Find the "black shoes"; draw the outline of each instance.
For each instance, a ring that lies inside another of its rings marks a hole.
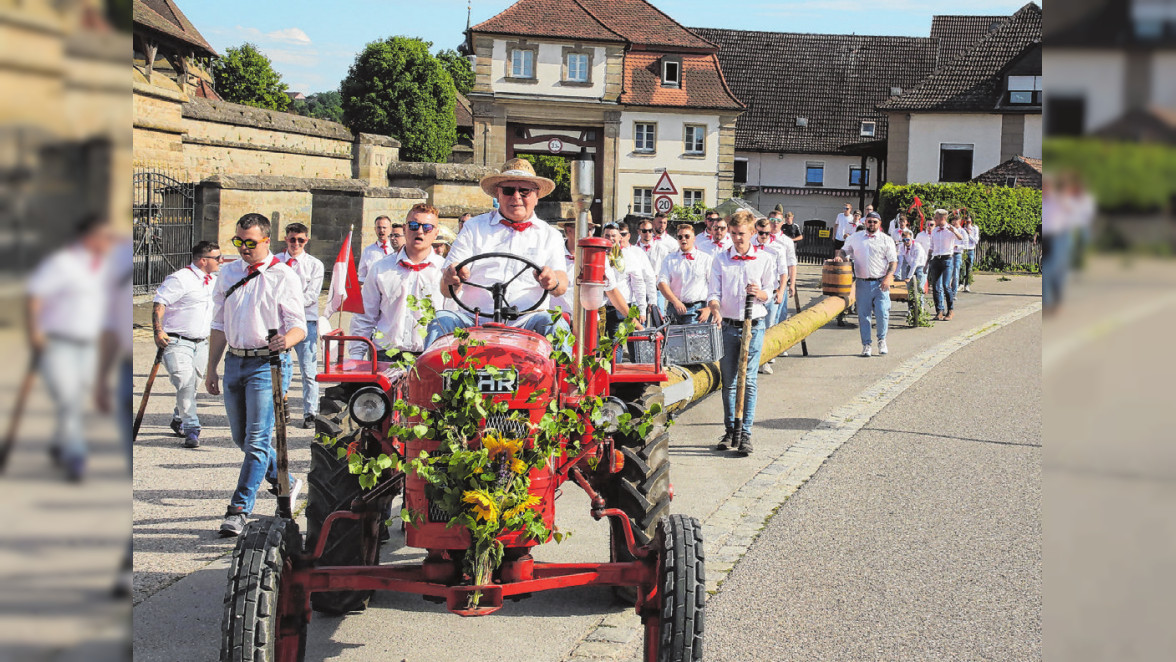
[[[182,430],[182,421],[177,418],[173,418],[170,423],[170,427],[173,431],[174,435],[178,437],[184,437],[184,434]]]
[[[304,417],[303,428],[306,429],[315,429],[316,418],[314,414],[309,414]]]
[[[733,447],[733,439],[734,435],[732,430],[726,430],[719,443],[716,445],[715,450],[723,451],[728,449],[728,446]]]
[[[739,446],[736,450],[740,455],[746,457],[753,453],[753,447],[751,441],[751,432],[744,432]]]

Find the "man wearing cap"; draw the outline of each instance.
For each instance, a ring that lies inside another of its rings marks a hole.
[[[881,231],[881,216],[871,211],[865,221],[865,231],[852,233],[846,240],[843,249],[847,259],[853,262],[860,333],[863,345],[861,357],[870,357],[872,351],[870,313],[874,313],[877,324],[878,352],[882,356],[888,353],[886,338],[888,327],[888,318],[891,306],[889,291],[897,265],[897,250],[893,239]],[[834,262],[844,261],[838,255]]]
[[[526,268],[520,261],[499,258],[480,259],[458,271],[456,266],[472,256],[497,252],[515,255],[528,260],[538,267],[538,271],[522,275],[512,281],[507,288],[504,303],[522,308],[531,306],[547,295],[562,296],[569,287],[564,242],[560,233],[535,215],[534,210],[538,200],[552,192],[556,186],[552,180],[536,175],[530,162],[513,158],[505,163],[500,173],[486,176],[480,182],[482,189],[496,200],[498,208],[488,213],[471,218],[458,234],[444,263],[441,286],[443,296],[450,299],[452,287],[461,303],[480,312],[480,321],[490,320],[494,314],[492,297],[488,291],[475,287],[462,287],[463,280],[485,286],[505,282]],[[439,336],[475,324],[474,315],[463,311],[440,311],[429,325],[425,347]],[[536,311],[506,322],[511,325],[545,335],[553,332],[556,326],[568,328],[562,317],[553,324],[545,304]]]
[[[200,423],[197,414],[196,393],[206,365],[213,303],[213,293],[223,255],[217,243],[202,241],[192,247],[192,262],[187,266],[169,275],[158,288],[153,299],[152,320],[155,344],[163,350],[162,362],[176,391],[176,399],[171,427],[176,434],[184,438],[184,447],[199,448]]]
[[[382,355],[380,360],[390,360],[400,352],[420,353],[425,349],[424,336],[418,322],[424,314],[408,305],[408,297],[431,300],[435,311],[453,307],[453,302],[441,296],[441,276],[444,259],[434,251],[433,244],[439,233],[438,210],[429,204],[415,204],[407,215],[405,245],[399,252],[377,262],[372,268],[362,288],[364,311],[353,318],[352,333],[372,338]],[[362,358],[367,352],[366,344],[351,343],[348,352],[353,358]]]
[[[280,355],[282,394],[288,389],[292,371],[289,350],[307,337],[302,283],[295,271],[270,253],[270,220],[261,214],[247,213],[238,220],[233,242],[242,259],[228,263],[222,270],[213,293],[214,303],[205,386],[210,395],[220,395],[222,391],[218,367],[225,351],[224,403],[233,442],[245,453],[236,487],[219,530],[222,537],[239,535],[253,509],[259,487],[264,479],[272,485],[271,491],[277,494],[277,458],[273,443],[275,415],[270,359],[275,353]],[[291,478],[291,504],[295,502],[303,481]],[[269,338],[269,330],[276,330],[276,334]]]
[[[290,223],[285,228],[286,250],[277,255],[278,259],[292,269],[301,280],[307,330],[307,336],[293,347],[299,363],[302,388],[303,412],[303,428],[313,429],[319,401],[319,389],[317,381],[317,347],[318,339],[319,299],[324,278],[324,265],[320,260],[306,252],[310,231],[303,223]]]
[[[376,235],[376,241],[363,249],[357,267],[358,280],[362,284],[366,279],[368,271],[372,265],[390,254],[394,254],[398,250],[394,245],[391,238],[392,230],[392,223],[388,216],[381,215],[374,220],[374,227]]]

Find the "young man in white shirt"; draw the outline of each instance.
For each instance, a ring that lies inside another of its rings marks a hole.
[[[752,452],[751,435],[755,415],[758,367],[765,329],[766,305],[778,282],[774,260],[761,258],[752,247],[755,220],[752,212],[741,210],[731,215],[728,221],[733,247],[714,256],[708,288],[708,303],[711,321],[722,326],[724,355],[720,362],[723,391],[725,434],[716,449],[723,450],[734,443],[733,449],[745,456]],[[752,331],[746,366],[738,366],[746,296],[752,297]],[[738,376],[741,370],[746,370],[744,409],[740,438],[735,438],[735,419]]]
[[[620,246],[627,270],[639,269],[644,293],[643,299],[645,303],[640,307],[641,315],[639,320],[643,325],[647,320],[648,305],[658,305],[660,311],[664,311],[664,306],[659,305],[656,285],[657,277],[657,271],[654,267],[652,261],[647,253],[630,242],[631,237],[628,225],[620,222],[617,226],[620,237]]]
[[[955,300],[955,293],[951,283],[953,254],[956,241],[963,238],[963,234],[947,222],[949,212],[944,209],[937,209],[933,216],[933,225],[929,233],[929,252],[927,274],[932,286],[936,311],[935,321],[948,321],[952,319]]]
[[[196,393],[206,367],[213,301],[213,293],[223,256],[220,247],[214,242],[202,241],[192,247],[192,261],[188,266],[169,275],[157,289],[153,300],[152,317],[155,344],[163,350],[162,362],[176,391],[176,402],[171,423],[172,430],[184,439],[184,447],[199,448],[200,423],[197,414]]]
[[[302,223],[290,223],[285,228],[286,251],[278,254],[279,260],[292,268],[302,281],[307,337],[296,345],[294,350],[299,362],[302,388],[303,412],[303,428],[313,429],[318,408],[319,388],[317,381],[317,352],[319,308],[318,298],[321,293],[324,276],[324,265],[320,260],[306,252],[310,230]]]
[[[926,278],[925,272],[927,257],[926,251],[921,244],[913,241],[910,230],[906,229],[902,234],[898,248],[899,265],[897,271],[899,280],[905,281],[915,277],[915,285],[918,291],[922,293]]]
[[[362,288],[365,313],[355,315],[352,333],[372,338],[382,355],[380,360],[390,360],[400,352],[420,353],[425,349],[424,330],[419,324],[423,312],[409,307],[407,297],[412,296],[419,300],[430,299],[435,311],[452,309],[452,301],[443,297],[441,290],[441,278],[444,259],[431,247],[439,232],[438,210],[431,205],[417,204],[409,211],[405,225],[406,243],[401,251],[375,264]],[[354,342],[348,351],[351,356],[359,358],[366,354],[366,346]]]
[[[901,243],[902,235],[903,231],[909,229],[909,222],[906,214],[900,213],[892,222],[890,227],[888,233],[895,242],[896,244]]]
[[[485,289],[461,286],[462,280],[483,285],[506,281],[522,271],[530,271],[520,261],[497,258],[478,260],[457,271],[456,266],[476,254],[503,252],[529,259],[540,271],[519,276],[508,285],[504,304],[524,309],[544,298],[544,292],[554,297],[564,294],[569,286],[564,239],[560,233],[534,214],[537,201],[555,189],[553,180],[536,176],[532,164],[522,159],[512,159],[504,164],[500,173],[488,175],[480,181],[481,188],[498,202],[498,209],[469,219],[457,236],[445,260],[441,284],[443,297],[451,298],[450,285],[454,288],[462,304],[481,311],[481,321],[490,321],[494,313],[492,297]],[[441,335],[473,325],[475,320],[467,310],[457,311],[441,311],[429,325],[425,346]],[[556,327],[571,331],[562,318],[553,323],[546,309],[549,304],[541,304],[538,310],[505,323],[544,335],[552,333]]]
[[[711,312],[707,305],[710,271],[713,260],[711,256],[695,249],[695,233],[692,225],[684,223],[677,227],[677,238],[680,249],[666,256],[658,276],[658,289],[667,302],[667,313],[673,324],[686,324],[707,321]]]
[[[392,231],[392,223],[388,216],[381,215],[376,218],[374,222],[376,241],[362,250],[357,267],[357,277],[361,284],[365,281],[368,271],[372,265],[391,254],[395,254],[398,249],[393,245],[391,237]]]
[[[609,262],[616,275],[616,288],[625,302],[625,306],[609,306],[607,311],[608,315],[606,326],[607,331],[612,334],[626,316],[631,306],[636,306],[639,312],[638,320],[641,324],[645,323],[645,308],[647,301],[646,275],[643,266],[639,264],[631,264],[623,249],[620,228],[615,224],[606,224],[603,231],[603,238],[611,242],[620,255],[620,261],[615,260],[610,253]]]
[[[854,233],[846,240],[843,250],[853,265],[855,280],[855,296],[857,303],[860,332],[863,346],[861,357],[871,357],[871,336],[870,313],[874,313],[877,325],[878,353],[883,356],[888,353],[886,339],[888,328],[888,318],[891,306],[889,292],[897,266],[897,253],[894,241],[886,234],[881,231],[881,217],[876,213],[871,213],[865,220],[865,232]],[[842,261],[839,256],[834,261]]]
[[[847,236],[856,230],[853,219],[853,210],[851,204],[847,203],[843,206],[843,211],[836,218],[834,224],[834,249],[837,250],[841,249]]]
[[[261,214],[249,213],[238,219],[233,242],[242,259],[225,264],[215,287],[208,364],[205,376],[206,390],[213,395],[221,395],[222,387],[218,367],[226,350],[223,392],[227,417],[233,441],[245,454],[236,487],[219,530],[222,537],[239,535],[254,507],[257,493],[263,479],[270,483],[275,495],[278,491],[277,455],[273,445],[275,414],[270,359],[275,353],[280,355],[281,393],[288,389],[292,371],[289,350],[307,337],[302,282],[292,269],[270,253],[270,220]],[[302,481],[291,478],[291,504],[295,503]],[[271,339],[268,330],[277,330]]]
[[[678,249],[678,243],[675,237],[672,236],[668,230],[668,219],[666,214],[658,212],[654,217],[651,223],[653,230],[653,234],[652,239],[656,242],[661,244],[663,249],[663,256]],[[660,271],[660,264],[655,264],[655,269]]]
[[[728,222],[720,217],[714,220],[710,228],[710,235],[697,238],[695,244],[697,249],[702,251],[714,257],[719,253],[726,251],[731,247],[731,239],[727,236],[728,230]]]
[[[49,455],[62,468],[68,481],[79,482],[84,479],[88,454],[83,414],[84,404],[95,380],[98,342],[103,330],[109,298],[108,271],[111,267],[108,256],[115,239],[109,220],[104,216],[92,214],[83,218],[75,230],[75,240],[65,247],[49,255],[30,276],[27,283],[26,326],[33,365],[38,367],[54,405],[55,429]]]

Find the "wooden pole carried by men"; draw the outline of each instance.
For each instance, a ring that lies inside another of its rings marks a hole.
[[[733,448],[738,449],[742,447],[743,441],[743,420],[745,408],[745,400],[749,354],[753,323],[752,316],[753,303],[755,299],[755,295],[747,294],[745,300],[744,313],[741,338],[739,360],[737,367],[736,409],[734,425]]]

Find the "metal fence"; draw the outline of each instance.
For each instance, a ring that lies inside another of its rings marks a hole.
[[[134,294],[148,293],[160,284],[166,276],[189,263],[194,236],[195,184],[178,180],[174,174],[162,168],[142,166],[134,168],[133,184]]]
[[[832,233],[826,222],[819,220],[810,220],[803,223],[803,239],[796,244],[798,263],[803,264],[823,264],[826,259],[832,258],[834,251]]]

